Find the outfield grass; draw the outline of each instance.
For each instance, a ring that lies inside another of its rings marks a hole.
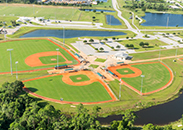
[[[49,77],[31,81],[27,82],[25,82],[26,87],[30,89],[32,91],[39,95],[55,99],[60,100],[60,98],[63,98],[65,102],[66,101],[85,102],[93,102],[102,101],[111,100],[111,98],[107,91],[105,89],[99,82],[95,82],[89,85],[81,86],[74,86],[66,84],[61,80],[63,76],[61,75],[59,76]]]
[[[116,71],[121,74],[123,75],[128,74],[133,74],[135,72],[128,68],[123,68],[121,69],[117,69]],[[124,72],[127,71],[129,72]]]
[[[21,70],[25,70],[36,69],[46,67],[53,67],[53,65],[44,66],[32,67],[28,66],[25,62],[25,59],[29,56],[36,53],[43,52],[56,51],[56,47],[57,48],[59,47],[47,40],[24,40],[20,41],[15,41],[5,42],[0,44],[0,50],[1,54],[0,56],[0,60],[4,62],[1,62],[0,65],[0,72],[6,72],[10,71],[10,53],[6,50],[11,48],[14,50],[11,52],[12,56],[12,61],[13,71],[17,70],[16,69],[15,62],[18,61],[18,65],[17,69],[20,71]],[[60,48],[60,53],[62,53],[69,61],[73,61],[73,63],[77,63],[77,61],[70,55],[64,50]]]
[[[80,75],[76,75],[68,77],[74,82],[81,82],[90,80],[88,77],[88,76],[81,74]],[[79,78],[81,79],[78,79]]]
[[[91,64],[89,67],[96,68],[100,65]]]
[[[49,56],[43,57],[39,57],[40,61],[44,64],[57,63],[57,56],[57,55],[53,56]],[[58,57],[58,61],[61,62],[65,62],[66,61],[63,57],[59,55]],[[50,60],[52,59],[56,59],[56,60]]]
[[[105,62],[106,60],[107,59],[98,58],[94,61],[99,62]]]
[[[132,65],[132,67],[135,67],[141,70],[143,75],[145,75],[145,77],[143,79],[143,84],[142,91],[143,93],[150,92],[154,90],[156,90],[162,87],[167,84],[170,79],[170,74],[166,67],[159,63],[154,63],[150,64],[144,64]],[[142,80],[141,76],[137,76],[139,77],[129,78],[122,78],[124,81],[135,88],[140,91],[141,89],[141,80]]]

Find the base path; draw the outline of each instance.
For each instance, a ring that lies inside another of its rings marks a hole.
[[[120,78],[125,78],[123,77],[128,78],[137,77],[141,75],[142,73],[142,71],[140,69],[133,67],[130,65],[124,65],[120,66],[116,66],[110,67],[108,69],[115,74]],[[127,68],[131,69],[134,73],[132,74],[125,74],[123,75],[118,72],[117,73],[117,69],[123,69],[123,68]]]
[[[35,93],[34,93],[24,86],[24,90],[30,94],[36,97],[40,98],[44,100],[50,101],[63,104],[79,104],[81,103],[85,105],[98,104],[110,102],[116,101],[117,99],[113,93],[107,85],[96,75],[93,72],[89,71],[80,71],[78,72],[70,73],[56,74],[44,76],[35,78],[22,81],[22,82],[26,82],[30,81],[44,78],[49,77],[61,75],[63,75],[63,78],[61,79],[64,79],[63,81],[71,85],[82,85],[80,86],[90,84],[94,82],[98,82],[97,81],[101,83],[104,87],[110,96],[111,96],[112,100],[103,101],[95,102],[76,102],[66,101],[62,101],[46,97],[44,97]],[[78,84],[74,82],[73,83],[71,79],[68,77],[75,75],[80,75],[78,74],[83,74],[88,76],[88,77],[92,79],[88,81],[79,82]],[[71,81],[71,82],[72,83],[68,82],[69,81]],[[65,79],[64,78],[65,76]]]

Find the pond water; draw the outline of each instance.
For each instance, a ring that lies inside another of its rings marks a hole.
[[[102,12],[100,11],[107,12],[116,12],[112,10],[104,10],[96,9],[95,8],[96,12]],[[79,9],[82,11],[93,11],[94,9],[84,9],[86,10]]]
[[[143,26],[167,26],[167,22],[168,24],[168,26],[173,27],[175,27],[177,25],[183,27],[183,15],[179,14],[175,14],[159,13],[145,13],[145,16],[141,17],[147,21],[141,24]]]
[[[122,25],[121,22],[112,15],[106,15],[107,24],[110,25]]]
[[[81,30],[66,30],[64,31],[65,33],[65,38],[72,38],[76,37],[91,36],[102,37],[107,36],[105,37],[112,36],[126,35],[126,33],[114,31],[97,31]],[[63,30],[36,30],[32,32],[30,32],[21,36],[20,37],[20,38],[29,37],[54,37],[63,38],[63,34]]]
[[[174,100],[167,103],[155,106],[145,109],[139,111],[135,113],[137,116],[138,117],[135,122],[135,125],[142,125],[146,124],[151,123],[158,125],[162,125],[167,124],[171,122],[176,121],[182,117],[183,111],[183,95],[182,93],[179,97]],[[111,121],[116,120],[120,120],[122,119],[122,115],[112,115],[105,118],[98,118],[98,119],[101,123],[102,124],[109,124]]]

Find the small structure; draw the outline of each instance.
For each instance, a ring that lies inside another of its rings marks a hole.
[[[123,61],[127,59],[128,56],[129,58],[128,54],[121,52],[122,53],[117,53],[115,54],[115,58],[119,60],[123,60]]]

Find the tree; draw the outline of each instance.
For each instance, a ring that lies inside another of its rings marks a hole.
[[[94,42],[94,40],[92,39],[90,39],[89,42]]]
[[[146,11],[146,7],[142,7],[142,11],[146,12],[144,11]]]
[[[144,47],[144,42],[140,42],[139,45],[139,46]]]
[[[106,41],[108,41],[108,39],[106,38],[103,39]]]
[[[128,44],[126,44],[125,47],[127,47],[127,48],[131,46]]]
[[[99,48],[100,51],[104,51],[104,48],[102,47]]]
[[[103,13],[103,11],[100,12]]]
[[[112,36],[112,40],[115,40],[117,38],[113,37]]]
[[[83,43],[87,43],[87,40],[84,40]]]
[[[116,48],[119,49],[122,47],[119,45],[117,45]]]
[[[128,46],[132,49],[135,47],[133,46],[135,45],[131,44]]]
[[[96,10],[96,9],[94,9],[93,11],[95,14]]]
[[[129,39],[128,35],[126,38],[127,39]]]

